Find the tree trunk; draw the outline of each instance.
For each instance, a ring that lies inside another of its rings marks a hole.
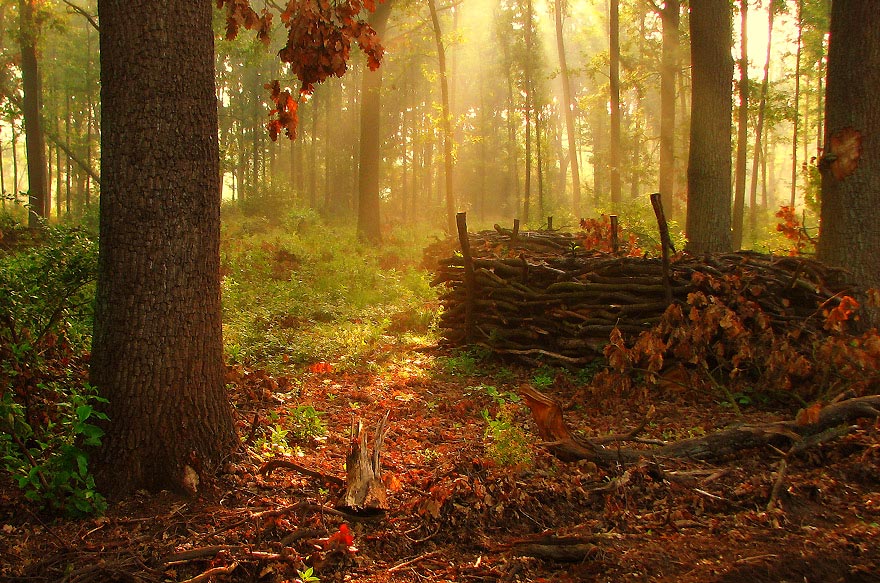
[[[619,0],[611,0],[609,29],[610,43],[610,128],[609,151],[609,169],[611,200],[611,208],[614,212],[620,208],[622,187],[621,182],[621,122],[620,99],[620,52],[619,29]]]
[[[555,0],[555,26],[558,57],[560,69],[563,95],[563,109],[565,117],[569,164],[571,168],[572,186],[572,209],[576,218],[580,217],[581,207],[581,194],[575,123],[575,113],[576,103],[573,103],[570,77],[567,65],[563,29],[563,6],[561,0]]]
[[[798,29],[795,72],[794,113],[793,120],[791,162],[791,184],[789,205],[794,207],[796,202],[797,180],[798,169],[797,158],[799,135],[799,119],[800,85],[802,50],[803,44],[802,40],[803,26],[803,5],[802,0],[798,0],[798,14],[797,18]]]
[[[772,3],[768,8],[768,28],[766,52],[756,127],[756,141],[753,154],[751,180],[749,194],[749,229],[753,238],[757,233],[757,192],[760,156],[762,156],[764,145],[764,121],[769,85],[769,72],[771,56],[773,27],[774,23],[775,13]]]
[[[448,234],[454,234],[456,230],[455,223],[455,213],[456,209],[455,196],[453,188],[453,152],[451,120],[449,97],[449,82],[447,77],[446,56],[435,0],[428,0],[437,51],[440,72],[441,92],[442,125],[444,158],[445,192],[447,229]]]
[[[374,71],[364,70],[362,80],[360,127],[358,220],[357,229],[359,239],[374,244],[381,244],[380,196],[381,134],[380,130],[381,120],[381,93],[383,68]],[[384,35],[392,4],[391,0],[377,5],[376,11],[370,15],[369,22],[380,38]]]
[[[49,195],[48,162],[41,118],[42,112],[42,91],[39,66],[37,58],[36,45],[39,27],[34,17],[34,8],[35,0],[19,0],[19,38],[21,57],[20,63],[23,92],[22,108],[26,138],[26,142],[29,201],[28,225],[32,228],[40,226],[41,220],[48,217],[49,209]]]
[[[864,287],[880,287],[880,196],[880,76],[880,36],[876,27],[865,25],[880,20],[880,4],[873,0],[836,0],[832,5],[826,93],[826,112],[825,153],[820,165],[822,177],[821,216],[822,227],[818,249],[818,257],[827,263],[847,268]],[[877,307],[868,311],[867,325],[880,325]]]
[[[692,73],[691,136],[688,170],[688,204],[686,224],[689,251],[695,254],[732,250],[731,233],[731,129],[733,61],[731,55],[731,8],[729,0],[705,0],[692,5],[690,17]]]
[[[659,172],[659,190],[664,208],[668,209],[670,213],[674,213],[675,171],[675,139],[676,117],[675,86],[680,64],[679,48],[680,0],[668,0],[660,11],[662,22],[661,82],[660,93],[661,102]]]
[[[231,408],[225,391],[222,345],[219,264],[220,194],[217,108],[214,85],[212,1],[172,0],[160,3],[100,0],[101,27],[102,177],[99,266],[90,380],[108,400],[109,420],[94,472],[101,491],[116,497],[143,488],[149,490],[169,489],[194,493],[237,443]]]
[[[744,217],[748,138],[748,108],[749,104],[748,47],[747,35],[748,21],[748,0],[740,0],[741,31],[740,42],[741,47],[739,64],[740,76],[738,87],[739,92],[737,146],[736,157],[734,199],[732,226],[733,247],[736,251],[742,247],[743,239],[743,223]]]

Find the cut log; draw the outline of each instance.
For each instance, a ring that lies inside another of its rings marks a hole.
[[[603,443],[575,438],[565,423],[561,407],[558,402],[530,387],[524,387],[519,391],[524,401],[531,411],[539,433],[545,444],[556,457],[564,461],[589,460],[597,464],[632,463],[646,457],[673,458],[711,461],[730,456],[745,450],[768,445],[793,444],[836,426],[851,423],[861,418],[877,418],[880,414],[880,394],[850,399],[829,405],[820,410],[815,422],[802,424],[795,421],[786,421],[743,425],[726,429],[701,437],[682,440],[664,446],[646,449],[612,448]]]
[[[373,515],[383,513],[388,510],[388,504],[385,486],[381,479],[380,455],[387,428],[389,410],[375,428],[372,453],[367,445],[367,433],[363,426],[362,421],[352,422],[352,434],[350,451],[346,459],[346,490],[336,508],[355,515]]]

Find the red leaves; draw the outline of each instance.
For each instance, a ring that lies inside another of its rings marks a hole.
[[[380,64],[384,51],[375,31],[360,15],[363,10],[376,11],[376,0],[341,0],[335,3],[328,0],[290,0],[279,16],[282,23],[288,30],[287,43],[278,53],[281,61],[287,63],[300,82],[300,94],[312,94],[315,85],[332,76],[341,77],[346,71],[350,57],[351,45],[354,41],[366,55],[369,68],[374,71]],[[217,0],[217,8],[227,8],[227,39],[235,38],[241,27],[257,31],[257,36],[268,45],[272,14],[265,10],[260,15],[252,9],[248,0]],[[271,89],[275,107],[271,112],[267,128],[274,141],[282,131],[291,139],[295,139],[298,122],[297,103],[288,90],[282,91],[277,81],[266,88]]]
[[[298,107],[298,103],[292,96],[288,90],[281,90],[279,82],[277,80],[270,84],[266,84],[265,88],[270,90],[271,94],[271,98],[275,104],[275,108],[271,111],[269,116],[276,116],[268,122],[267,127],[270,137],[274,142],[277,138],[279,133],[283,130],[290,139],[294,139],[296,135],[296,130],[298,123],[298,118],[297,113]]]
[[[825,311],[826,316],[825,329],[839,332],[843,332],[845,324],[848,320],[858,318],[857,313],[860,307],[859,303],[853,298],[849,296],[843,296],[840,300],[839,304],[833,309]]]
[[[776,227],[777,232],[781,233],[788,239],[793,242],[794,246],[789,250],[789,255],[794,256],[801,255],[806,248],[814,243],[807,234],[803,225],[797,216],[795,208],[791,206],[782,206],[774,215],[782,220]]]
[[[321,362],[314,363],[308,367],[309,372],[316,374],[321,374],[332,373],[334,369],[332,365],[323,361],[319,361]]]

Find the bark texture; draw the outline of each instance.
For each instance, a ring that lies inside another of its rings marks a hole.
[[[731,55],[731,6],[729,0],[704,0],[692,4],[690,16],[692,79],[691,133],[688,169],[688,205],[686,223],[689,251],[693,253],[724,252],[732,250],[731,224],[731,128],[733,61]]]
[[[880,134],[880,28],[865,24],[877,22],[880,17],[880,4],[874,0],[835,0],[832,7],[826,100],[825,154],[820,165],[822,171],[821,230],[818,253],[822,261],[851,270],[857,281],[868,287],[880,287]],[[876,309],[867,314],[870,325],[878,325],[880,319]]]
[[[101,20],[102,182],[99,269],[91,380],[109,401],[107,433],[95,467],[99,488],[114,497],[140,488],[195,491],[203,478],[237,443],[231,410],[224,387],[220,299],[219,260],[220,195],[217,114],[214,81],[212,7],[210,0],[175,0],[159,3],[143,1],[101,0],[98,5]]]

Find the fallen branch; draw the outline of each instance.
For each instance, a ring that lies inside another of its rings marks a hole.
[[[597,464],[632,463],[646,457],[660,457],[710,461],[728,456],[743,450],[768,445],[784,440],[795,445],[844,424],[849,424],[860,418],[875,418],[880,416],[880,395],[875,395],[850,399],[826,406],[819,412],[817,420],[813,423],[799,424],[795,421],[785,421],[738,426],[701,437],[682,440],[660,447],[647,449],[607,448],[600,442],[593,440],[580,440],[575,437],[564,422],[561,406],[556,401],[530,387],[524,387],[520,393],[531,412],[541,437],[555,456],[564,461],[589,460]]]

